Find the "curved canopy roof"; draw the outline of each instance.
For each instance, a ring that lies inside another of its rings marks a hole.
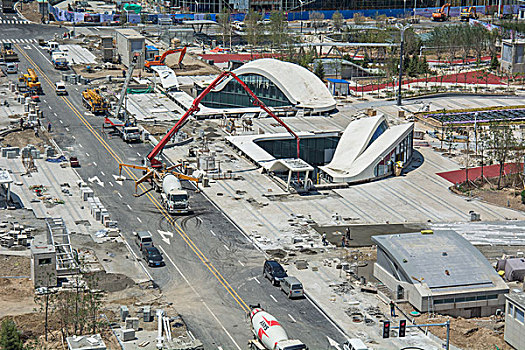
[[[336,102],[328,89],[325,85],[317,76],[307,69],[299,65],[270,58],[265,58],[252,61],[245,64],[239,68],[233,71],[238,76],[250,74],[255,74],[263,76],[271,81],[283,92],[290,102],[300,108],[308,108],[318,112],[329,111],[336,107]],[[216,90],[220,90],[233,78],[229,78],[219,85]]]

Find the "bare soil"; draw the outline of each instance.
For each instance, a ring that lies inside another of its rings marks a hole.
[[[176,75],[180,76],[199,75],[211,75],[218,74],[221,72],[218,67],[209,65],[201,60],[196,59],[196,57],[190,54],[186,54],[183,60],[182,65],[183,63],[182,69],[178,67],[179,54],[173,54],[166,57],[166,65],[171,68],[175,71]]]
[[[36,307],[33,296],[33,285],[31,280],[25,276],[30,276],[30,259],[27,257],[7,255],[0,255],[0,317],[11,315],[17,315],[32,311]]]
[[[3,138],[0,143],[4,146],[18,147],[22,148],[30,144],[35,146],[37,148],[43,153],[45,146],[51,146],[49,139],[49,134],[39,129],[39,137],[35,136],[35,133],[33,129],[27,129],[25,130],[11,133],[7,135]]]
[[[21,11],[23,16],[30,21],[38,23],[42,23],[41,22],[42,15],[39,13],[38,8],[38,2],[34,1],[35,2],[25,3],[21,3],[22,7],[22,11]],[[20,4],[18,8],[20,9]]]

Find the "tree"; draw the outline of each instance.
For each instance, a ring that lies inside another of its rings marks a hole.
[[[226,45],[226,36],[230,36],[231,39],[231,14],[230,10],[226,7],[224,7],[221,13],[217,16],[218,18],[218,22],[222,36],[222,42],[224,48]]]
[[[283,50],[283,45],[288,42],[289,38],[288,28],[288,24],[285,17],[284,12],[280,11],[272,11],[270,15],[270,33],[272,44],[278,48],[279,50]]]
[[[365,21],[362,15],[358,12],[356,12],[353,17],[353,20],[355,25],[362,25]]]
[[[339,32],[341,31],[344,25],[344,20],[343,16],[340,11],[335,11],[332,16],[332,22],[335,29]]]
[[[10,318],[5,318],[2,323],[0,330],[0,348],[3,350],[23,350],[24,348],[22,340],[20,338],[20,334],[18,330],[14,321]]]
[[[499,164],[499,172],[497,188],[501,190],[501,181],[504,170],[504,166],[508,159],[510,159],[517,146],[517,141],[510,126],[497,124],[493,124],[489,126],[486,138],[486,143],[488,154],[495,161]]]
[[[324,14],[320,12],[316,12],[316,11],[310,14],[309,18],[312,22],[312,25],[314,28],[316,34],[319,27],[321,27],[322,22],[324,19]]]
[[[323,64],[319,61],[317,61],[315,65],[314,72],[314,73],[319,79],[324,80],[325,74],[324,68]]]
[[[250,10],[247,15],[245,19],[246,29],[246,37],[247,41],[254,49],[260,41],[261,31],[261,15],[253,10]]]
[[[491,58],[490,65],[490,69],[494,71],[498,70],[499,66],[499,62],[496,55],[493,55]]]

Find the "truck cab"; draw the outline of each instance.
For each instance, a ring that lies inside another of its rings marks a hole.
[[[129,126],[131,127],[123,127],[122,130],[122,139],[126,142],[136,142],[140,141],[140,132],[139,128],[134,126]]]
[[[54,65],[55,69],[68,69],[68,64],[67,57],[65,53],[60,51],[56,51],[52,53],[52,61]]]
[[[183,189],[178,189],[176,190],[172,190],[168,193],[162,193],[161,197],[164,204],[166,208],[170,214],[183,214],[189,212],[189,197],[187,191]]]

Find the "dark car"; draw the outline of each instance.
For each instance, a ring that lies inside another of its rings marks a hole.
[[[143,259],[147,262],[148,266],[162,266],[164,265],[163,258],[160,252],[156,247],[152,246],[153,247],[145,247],[142,249],[142,253]]]
[[[283,278],[287,277],[287,274],[283,267],[276,261],[272,260],[267,260],[264,265],[263,272],[263,276],[269,279],[273,284],[274,285],[278,286]]]

